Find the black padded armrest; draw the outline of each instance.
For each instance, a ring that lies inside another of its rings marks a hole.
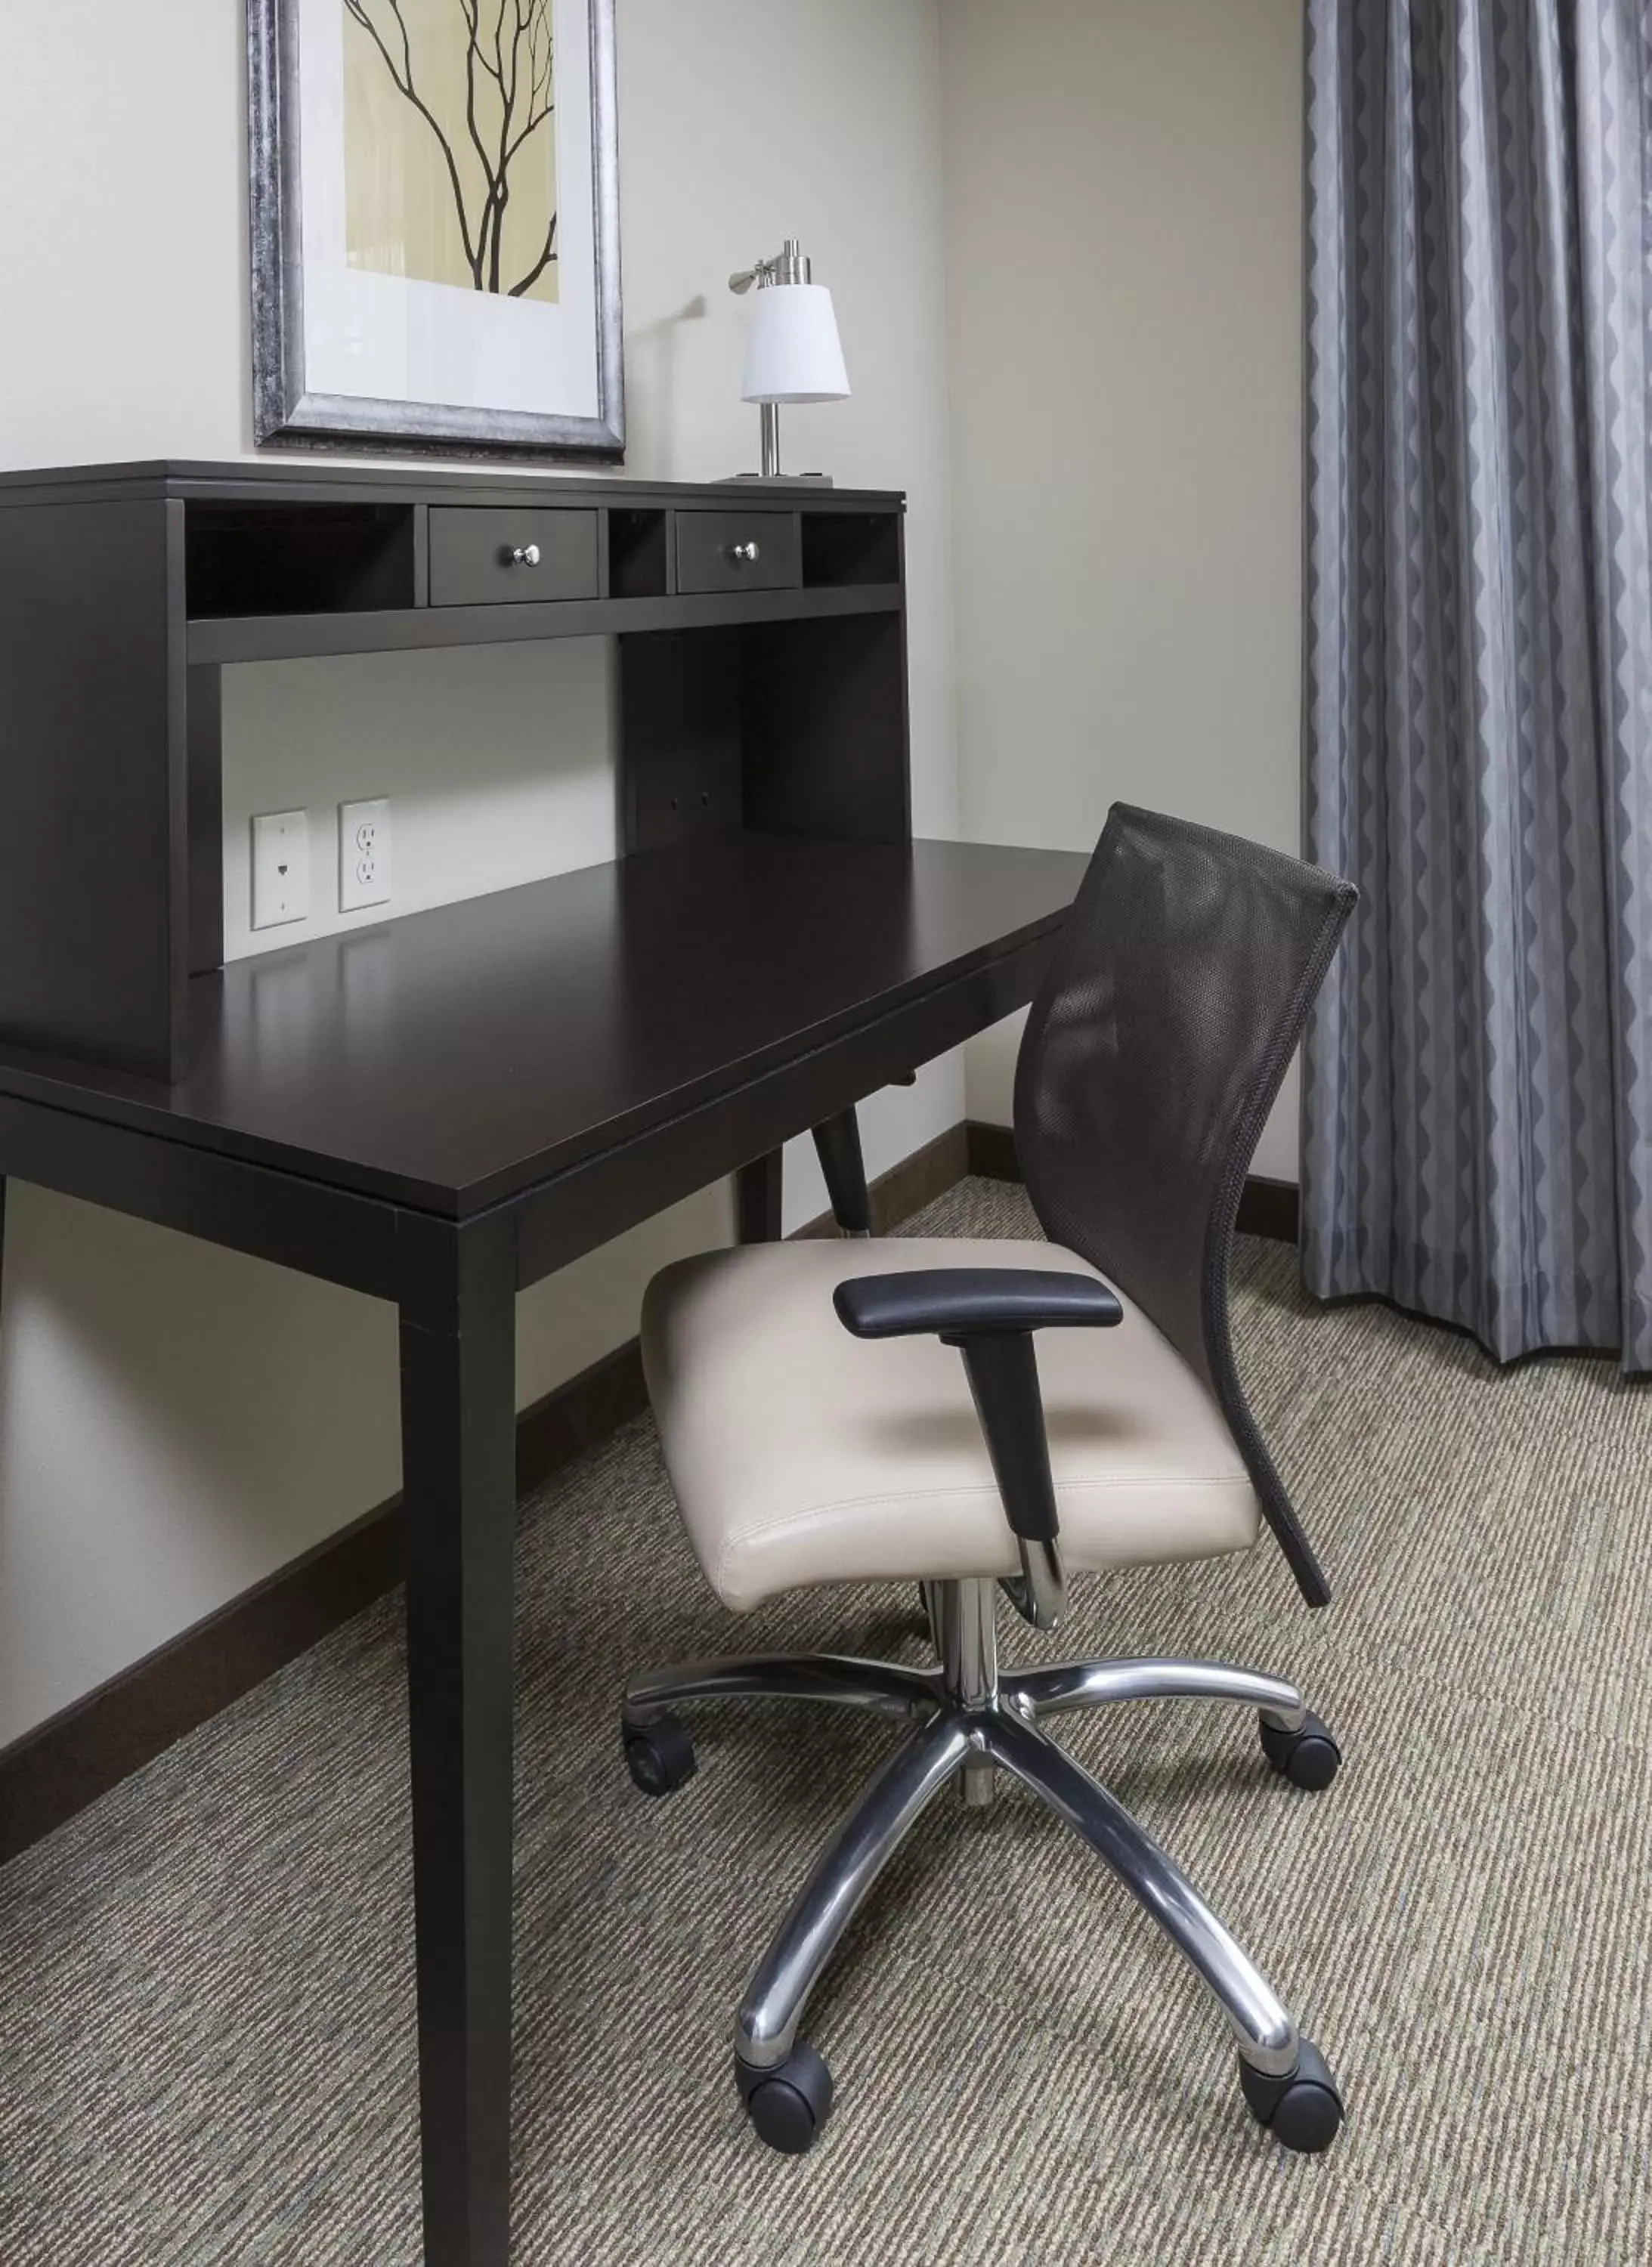
[[[833,1293],[834,1310],[846,1328],[863,1339],[936,1332],[951,1342],[988,1334],[1022,1333],[1047,1327],[1116,1325],[1123,1317],[1119,1299],[1106,1285],[1086,1274],[1043,1270],[961,1267],[862,1276],[840,1282]]]

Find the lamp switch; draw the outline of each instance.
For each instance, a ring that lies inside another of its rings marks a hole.
[[[349,911],[387,902],[391,896],[391,842],[389,799],[383,797],[342,803],[339,807],[339,910]]]
[[[305,920],[309,913],[309,850],[307,811],[300,810],[253,817],[252,903],[251,926],[254,930]]]

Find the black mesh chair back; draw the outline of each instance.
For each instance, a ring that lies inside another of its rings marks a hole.
[[[1232,1361],[1228,1313],[1228,1267],[1237,1207],[1256,1143],[1357,896],[1353,885],[1288,856],[1231,836],[1121,804],[1113,806],[1025,1029],[1017,1062],[1014,1110],[1016,1145],[1029,1197],[1046,1235],[1089,1260],[1148,1316],[1217,1397],[1267,1515],[1309,1603],[1325,1604],[1331,1594],[1245,1403]]]

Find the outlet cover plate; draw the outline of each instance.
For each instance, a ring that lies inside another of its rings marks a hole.
[[[391,898],[391,844],[389,798],[382,797],[342,803],[339,806],[339,906],[341,912],[384,904]]]
[[[251,927],[255,930],[304,921],[309,913],[309,840],[307,811],[299,810],[253,817],[253,839]]]

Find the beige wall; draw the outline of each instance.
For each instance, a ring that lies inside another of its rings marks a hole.
[[[961,801],[966,833],[979,839],[1089,847],[1113,798],[1139,801],[1296,849],[1299,846],[1301,0],[944,0],[942,11]],[[1007,1122],[1013,1033],[1000,1031],[969,1051],[971,1114]],[[1265,1140],[1261,1170],[1296,1176],[1295,1098],[1285,1097]]]
[[[390,1493],[398,1482],[392,1317],[374,1302],[18,1185],[9,1200],[0,1372],[0,1745],[18,1735]],[[788,415],[793,453],[851,481],[909,489],[914,806],[920,832],[953,832],[956,808],[936,0],[624,0],[619,12],[627,354],[635,475],[707,479],[754,462],[756,415],[738,402],[743,314],[723,287],[726,273],[797,233],[835,290],[855,398]],[[0,464],[249,454],[242,11],[235,0],[169,0],[159,8],[90,0],[76,17],[72,71],[34,9],[0,8],[0,263],[10,312],[0,352]],[[396,799],[398,874],[424,899],[605,857],[612,848],[607,671],[598,648],[500,649],[479,674],[470,657],[412,657],[228,671],[226,892],[233,946],[246,950],[246,813],[386,788]],[[726,1235],[726,1199],[709,1192],[520,1302],[518,1387],[527,1399],[631,1333],[641,1283],[662,1257]],[[869,1105],[867,1148],[877,1170],[962,1114],[962,1070],[952,1061]],[[792,1153],[787,1208],[794,1223],[822,1204],[811,1159]],[[469,730],[462,791],[448,767],[459,705],[484,704],[492,730]]]

